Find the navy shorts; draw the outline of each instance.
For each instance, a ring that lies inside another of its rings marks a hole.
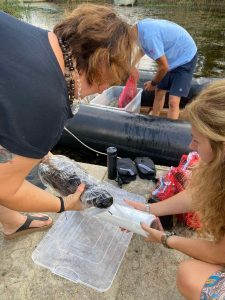
[[[197,56],[198,58],[197,52],[194,57],[193,57],[191,61],[172,70],[168,72],[157,86],[160,89],[169,91],[169,94],[172,95],[180,97],[187,97],[189,93],[191,85],[193,75],[197,61]]]

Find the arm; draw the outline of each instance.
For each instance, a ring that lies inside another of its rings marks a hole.
[[[225,237],[219,242],[207,241],[209,240],[193,239],[176,236],[172,236],[167,239],[167,245],[171,248],[175,249],[193,258],[206,262],[220,265],[225,266]],[[146,238],[146,241],[151,242],[161,243],[161,237],[163,234],[163,232],[150,228],[143,223],[142,228],[149,233],[149,237]]]
[[[185,190],[165,200],[150,205],[150,212],[155,215],[158,216],[170,215],[175,214],[185,213],[191,211],[191,196],[189,191]]]
[[[168,71],[169,69],[169,67],[167,59],[165,55],[164,55],[160,57],[156,60],[156,62],[158,67],[157,72],[152,80],[145,83],[144,86],[145,90],[150,91],[151,91],[155,90],[155,86],[161,81]]]
[[[11,161],[4,163],[0,163],[0,204],[10,209],[21,211],[45,211],[58,212],[60,209],[60,203],[59,199],[55,196],[37,187],[30,183],[25,180],[31,169],[40,162],[40,160],[23,157],[19,156],[15,156]],[[74,194],[64,197],[65,207],[66,210],[77,210],[81,208],[81,204],[79,198],[82,193],[84,189],[84,185],[81,185]]]
[[[216,243],[216,242],[204,240],[196,239],[192,239],[176,236],[172,236],[168,238],[168,246],[177,250],[184,253],[189,256],[209,263],[222,265],[225,266],[225,238],[220,242]]]
[[[156,203],[150,204],[150,213],[156,215],[156,216],[160,216],[183,213],[191,211],[191,199],[190,192],[189,192],[185,190],[173,196],[166,200]],[[145,204],[136,202],[135,201],[125,200],[126,203],[135,208],[146,212],[146,208]]]

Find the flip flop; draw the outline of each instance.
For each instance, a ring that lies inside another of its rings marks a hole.
[[[9,240],[21,236],[34,232],[39,231],[43,231],[51,227],[53,223],[53,220],[49,225],[45,225],[40,227],[29,227],[31,223],[33,220],[46,221],[50,219],[48,216],[39,217],[28,214],[27,213],[27,218],[23,225],[17,229],[17,231],[11,234],[5,234],[3,233],[5,239]]]

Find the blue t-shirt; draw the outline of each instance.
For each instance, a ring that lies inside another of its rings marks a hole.
[[[197,51],[196,45],[193,39],[187,31],[182,27],[172,22],[165,20],[148,19],[150,18],[139,21],[137,24],[139,40],[144,53],[154,60],[156,60],[164,55],[167,57],[170,71],[171,70],[188,62],[193,58]]]
[[[0,36],[1,40],[0,45],[0,145],[15,154],[32,158],[41,158],[48,153],[59,140],[66,122],[68,118],[72,117],[65,80],[57,60],[48,40],[48,32],[19,20],[0,11]]]

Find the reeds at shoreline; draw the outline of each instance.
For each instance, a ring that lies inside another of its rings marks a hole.
[[[18,18],[21,18],[22,16],[22,12],[23,8],[19,0],[0,0],[0,10],[4,11],[5,12]]]

